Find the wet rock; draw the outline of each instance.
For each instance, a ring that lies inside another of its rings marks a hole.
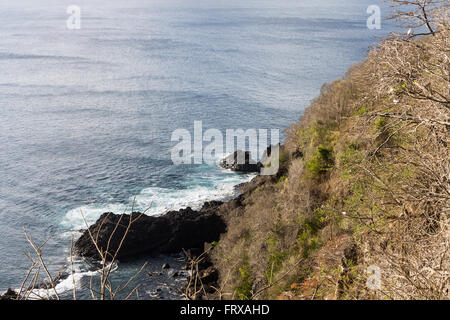
[[[223,203],[222,201],[218,201],[212,200],[214,201],[209,201],[204,203],[201,209],[199,210],[200,212],[211,213],[215,212]]]
[[[223,220],[215,211],[218,203],[207,205],[203,211],[195,211],[189,208],[169,212],[161,216],[149,216],[136,212],[129,214],[120,215],[112,213],[104,213],[89,229],[91,234],[98,236],[97,246],[102,250],[106,250],[109,241],[109,259],[115,254],[127,229],[131,218],[132,224],[117,255],[117,259],[122,260],[131,259],[143,254],[174,253],[179,253],[183,249],[198,248],[203,247],[204,242],[218,241],[220,234],[225,232],[226,226]],[[89,232],[85,231],[75,244],[76,253],[81,256],[98,260],[99,256],[95,246],[91,240]]]
[[[18,298],[18,294],[13,290],[10,287],[4,294],[0,296],[0,300],[16,300]]]

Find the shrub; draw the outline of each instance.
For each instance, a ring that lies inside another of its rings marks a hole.
[[[378,117],[375,122],[375,127],[377,130],[381,130],[385,127],[386,123],[386,119],[383,117]]]
[[[265,273],[268,283],[271,284],[274,276],[281,268],[284,260],[285,260],[288,255],[288,253],[283,251],[279,251],[277,247],[277,240],[273,237],[269,237],[267,241],[268,247],[269,258],[268,259],[268,264],[267,269]]]
[[[306,168],[312,178],[318,178],[324,173],[328,171],[333,168],[334,162],[332,154],[332,150],[320,144],[317,148],[314,154],[311,158],[306,164]]]
[[[242,300],[250,300],[252,297],[252,292],[253,282],[251,278],[251,269],[248,263],[248,258],[244,258],[244,266],[239,268],[240,276],[240,284],[236,287],[235,292],[238,298]]]

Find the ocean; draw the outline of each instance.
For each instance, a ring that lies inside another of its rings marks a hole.
[[[20,287],[30,263],[26,255],[29,248],[23,233],[24,227],[38,243],[48,239],[43,254],[52,272],[67,272],[71,237],[85,227],[80,212],[92,223],[104,212],[124,212],[136,194],[136,209],[141,210],[152,204],[149,214],[159,214],[188,206],[199,207],[204,201],[231,198],[235,193],[235,185],[250,180],[252,175],[236,174],[213,165],[174,165],[171,159],[171,133],[180,127],[192,131],[195,121],[202,121],[204,129],[278,129],[282,132],[299,118],[312,99],[319,94],[322,85],[342,76],[351,65],[364,59],[370,47],[393,29],[390,23],[383,21],[381,30],[369,30],[366,25],[368,5],[380,5],[383,18],[389,11],[380,0],[253,1],[249,0],[133,0],[129,1],[85,0],[2,0],[0,6],[0,291]],[[136,280],[144,283],[139,298],[150,299],[170,299],[180,297],[177,289],[183,280],[172,278],[173,271],[182,265],[182,255],[149,257],[147,270]],[[76,262],[76,279],[81,298],[90,298],[83,286],[95,274],[79,258]],[[142,260],[130,263],[119,263],[113,275],[114,281],[122,281],[138,270]],[[67,7],[75,3],[81,10],[80,29],[67,29]],[[73,281],[69,277],[58,286],[58,291],[70,299]],[[174,269],[161,271],[161,264],[168,261]]]

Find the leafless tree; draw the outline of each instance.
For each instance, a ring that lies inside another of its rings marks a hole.
[[[431,35],[435,36],[437,29],[436,23],[438,22],[436,13],[448,10],[449,4],[447,0],[387,0],[394,9],[394,14],[388,19],[393,19],[399,22],[404,27],[410,29],[407,36]],[[413,33],[413,29],[419,29],[419,33]]]
[[[138,295],[139,284],[129,289],[133,281],[145,268],[148,263],[144,263],[140,269],[126,281],[114,287],[110,278],[115,266],[119,252],[133,224],[143,215],[149,210],[151,206],[141,213],[133,215],[135,199],[134,198],[130,217],[127,224],[123,225],[121,222],[125,214],[126,209],[121,215],[112,232],[109,236],[108,244],[106,248],[101,248],[98,244],[99,229],[97,234],[93,235],[82,211],[80,212],[87,229],[90,238],[97,251],[100,260],[96,266],[100,265],[100,269],[97,270],[98,278],[97,282],[97,276],[92,276],[88,285],[81,285],[90,292],[93,300],[116,299],[119,294],[126,294],[125,299],[129,299],[134,294]],[[26,230],[24,230],[26,238],[34,252],[34,256],[30,251],[27,255],[31,261],[31,265],[27,274],[22,283],[17,295],[18,300],[36,299],[61,300],[60,295],[57,290],[57,285],[61,275],[52,276],[43,257],[43,249],[48,240],[38,246]],[[70,247],[70,267],[73,284],[73,299],[77,301],[77,284],[74,277],[73,248],[73,237],[72,235]],[[125,229],[118,246],[112,254],[109,250],[110,242],[119,228]],[[45,273],[44,277],[41,274],[43,269]]]

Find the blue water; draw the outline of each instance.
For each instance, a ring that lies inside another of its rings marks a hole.
[[[170,158],[171,134],[177,127],[192,130],[194,120],[203,120],[203,128],[277,128],[282,130],[297,119],[308,104],[318,93],[323,83],[342,76],[348,67],[364,58],[370,45],[389,32],[392,27],[384,21],[382,30],[367,30],[367,6],[383,2],[374,0],[254,1],[233,0],[221,1],[190,0],[128,1],[2,0],[0,4],[0,142],[0,291],[20,285],[29,263],[24,253],[28,248],[21,228],[26,228],[38,242],[51,238],[43,251],[53,272],[66,265],[71,233],[83,227],[80,208],[92,223],[104,211],[122,212],[136,193],[138,210],[153,202],[152,214],[189,205],[197,206],[206,200],[232,196],[234,185],[252,178],[222,170],[214,166],[174,166]],[[82,10],[81,30],[66,30],[66,7],[76,3]],[[119,278],[137,268],[135,264],[121,264],[115,274]]]

